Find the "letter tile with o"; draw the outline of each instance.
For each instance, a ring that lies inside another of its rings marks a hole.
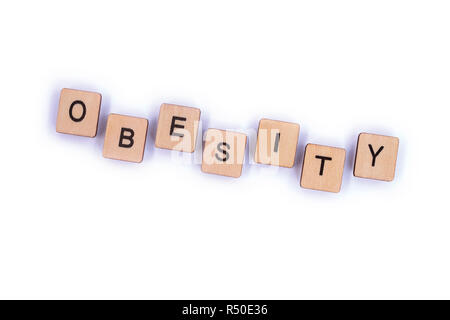
[[[61,91],[56,126],[56,131],[62,133],[88,137],[95,137],[97,133],[99,115],[101,104],[101,94],[93,92],[63,88]]]

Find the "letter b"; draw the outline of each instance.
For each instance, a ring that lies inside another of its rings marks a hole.
[[[119,147],[127,148],[131,148],[133,146],[134,142],[133,138],[135,133],[133,132],[135,131],[129,128],[121,128],[121,130],[119,142]],[[124,140],[128,140],[128,142],[124,144]],[[127,135],[124,134],[127,133]]]

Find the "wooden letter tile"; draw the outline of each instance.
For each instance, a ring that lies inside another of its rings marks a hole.
[[[305,150],[303,167],[300,185],[304,188],[332,192],[339,192],[341,187],[343,173],[346,153],[345,149],[312,144],[308,144]]]
[[[169,104],[161,104],[155,143],[156,147],[187,152],[194,152],[197,134],[200,117],[200,109],[196,108],[182,106]]]
[[[114,159],[133,162],[141,162],[143,158],[148,127],[148,123],[147,119],[122,115],[116,114],[110,114],[108,117],[103,152],[103,157]]]
[[[241,175],[247,138],[245,134],[234,132],[215,129],[208,129],[206,133],[202,164],[201,168],[203,172],[238,178]]]
[[[259,125],[257,142],[255,156],[255,161],[259,163],[292,168],[294,164],[300,127],[295,123],[265,119],[261,119]]]
[[[395,176],[395,172],[398,149],[399,141],[398,137],[393,137],[366,133],[362,133],[359,135],[355,159],[354,172],[354,176],[364,178],[388,181],[392,181]]]
[[[63,88],[61,91],[56,126],[56,131],[60,133],[70,134],[89,137],[95,137],[97,133],[98,122],[101,102],[101,96],[99,93],[84,91]]]

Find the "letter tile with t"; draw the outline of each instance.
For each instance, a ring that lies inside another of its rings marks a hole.
[[[61,90],[56,126],[56,132],[89,137],[95,137],[97,133],[98,124],[101,101],[101,94],[93,92],[84,91],[65,88]]]
[[[356,152],[354,168],[354,176],[364,178],[388,181],[392,181],[395,176],[396,163],[399,143],[399,139],[396,137],[365,133],[361,133],[358,138],[357,148]]]
[[[103,152],[103,156],[107,158],[133,162],[141,162],[143,158],[148,127],[148,120],[143,118],[134,117],[116,114],[110,114],[108,117]]]
[[[346,152],[345,149],[312,144],[308,144],[305,149],[304,159],[300,184],[304,188],[338,193],[340,191],[345,161]]]
[[[237,178],[241,176],[247,139],[246,135],[241,133],[215,129],[208,129],[206,133],[201,170],[206,173],[209,173]]]
[[[200,117],[200,109],[196,108],[169,104],[161,104],[155,142],[155,147],[186,152],[194,152],[195,147]]]

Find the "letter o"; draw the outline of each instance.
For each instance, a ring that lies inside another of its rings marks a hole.
[[[72,121],[76,122],[80,122],[85,118],[86,114],[86,107],[83,101],[79,100],[73,101],[69,109],[69,115]],[[79,105],[78,104],[82,106],[83,110],[82,114],[79,118],[75,118],[73,115],[73,109],[75,105]]]

